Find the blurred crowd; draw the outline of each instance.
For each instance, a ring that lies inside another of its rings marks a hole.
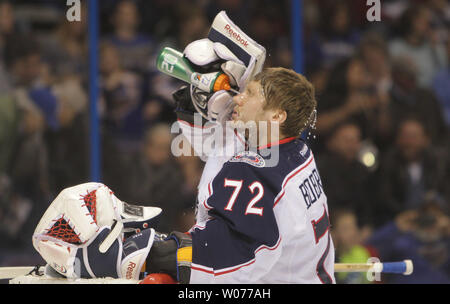
[[[383,261],[413,259],[415,271],[413,276],[382,275],[383,283],[450,283],[450,69],[450,42],[449,38],[450,4],[445,0],[381,0],[381,22],[368,22],[366,1],[303,0],[303,45],[304,73],[315,86],[318,104],[318,123],[306,139],[313,148],[328,201],[337,262],[366,262],[369,257],[376,257]],[[172,93],[181,83],[157,72],[155,62],[157,52],[167,45],[182,51],[189,42],[206,37],[212,20],[223,9],[233,21],[267,50],[266,66],[293,67],[290,24],[290,1],[250,0],[159,0],[145,1],[101,0],[99,60],[100,99],[98,105],[100,115],[102,179],[124,202],[163,207],[164,215],[158,229],[165,232],[189,229],[194,220],[196,189],[204,163],[195,156],[174,157],[171,152],[171,125],[175,119]],[[82,1],[81,21],[69,22],[66,18],[66,1],[48,0],[0,1],[0,266],[28,264],[39,260],[31,246],[31,233],[48,205],[63,188],[89,181],[89,79],[86,1]],[[337,274],[338,283],[370,283],[364,274]]]

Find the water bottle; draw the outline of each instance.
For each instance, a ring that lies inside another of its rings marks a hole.
[[[222,90],[227,90],[239,93],[231,88],[228,76],[221,72],[215,72],[202,74],[194,71],[187,60],[182,53],[169,47],[165,47],[160,53],[157,58],[157,67],[159,71],[193,85],[206,92],[210,93]]]

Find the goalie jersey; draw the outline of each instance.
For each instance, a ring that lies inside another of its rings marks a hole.
[[[196,225],[189,230],[193,241],[193,256],[190,283],[335,283],[334,274],[334,247],[329,231],[328,205],[312,152],[300,138],[289,138],[255,151],[245,150],[245,144],[235,133],[231,142],[241,149],[231,157],[209,154],[199,187]],[[192,143],[195,137],[205,136],[204,129],[191,127],[187,123],[179,121],[184,134]],[[265,149],[277,149],[278,161],[271,165]]]

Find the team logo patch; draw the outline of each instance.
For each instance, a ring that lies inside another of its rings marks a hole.
[[[265,165],[265,161],[261,156],[256,153],[252,151],[244,151],[239,153],[232,157],[229,161],[232,162],[243,162],[251,165],[257,167],[264,167]]]
[[[306,157],[306,155],[309,149],[307,145],[305,144],[300,152],[300,154],[303,156],[301,157]]]

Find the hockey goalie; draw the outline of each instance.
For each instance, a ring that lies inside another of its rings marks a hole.
[[[240,93],[232,97],[229,91],[222,90],[211,93],[202,92],[193,85],[183,86],[173,94],[177,107],[178,123],[185,137],[206,163],[198,189],[196,223],[188,232],[173,232],[166,236],[153,229],[162,209],[138,206],[123,202],[105,185],[98,183],[87,183],[64,189],[56,198],[42,217],[33,236],[33,244],[52,270],[68,278],[93,278],[108,277],[141,280],[144,273],[164,273],[180,283],[334,283],[334,249],[329,231],[328,206],[312,151],[299,136],[303,131],[314,124],[316,117],[316,104],[313,87],[304,77],[291,70],[280,68],[263,69],[266,53],[265,49],[250,38],[228,18],[224,11],[216,16],[207,38],[190,43],[182,53],[199,73],[220,71],[228,75],[231,86]],[[235,129],[221,137],[223,143],[210,150],[204,148],[214,130],[227,130],[228,121],[234,122]],[[260,126],[266,126],[279,132],[268,132]],[[253,130],[257,135],[258,141],[250,139]],[[247,128],[241,129],[238,122],[244,122]]]

